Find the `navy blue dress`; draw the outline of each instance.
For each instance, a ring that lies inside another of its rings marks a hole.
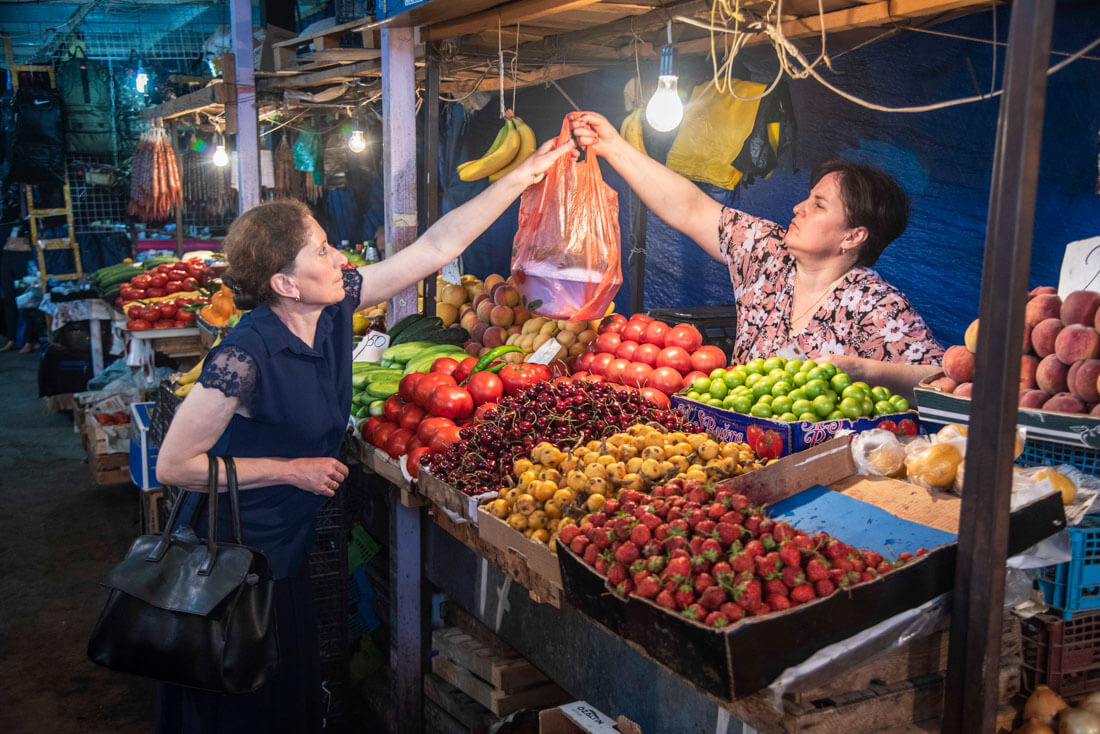
[[[207,358],[198,383],[240,400],[250,417],[236,414],[209,453],[214,456],[299,458],[339,456],[351,406],[352,315],[359,302],[362,279],[356,269],[344,272],[345,300],[322,311],[312,348],[294,335],[268,306],[260,306],[244,316]],[[159,694],[159,732],[314,732],[320,725],[320,670],[316,639],[316,623],[305,558],[311,546],[316,515],[327,499],[290,485],[274,485],[240,492],[243,542],[265,552],[276,578],[276,616],[280,645],[280,669],[271,682],[259,691],[241,696],[221,695],[161,684]],[[228,496],[219,495],[219,538],[230,539]],[[187,492],[180,518],[189,519],[200,494]],[[205,511],[198,522],[199,535],[206,535]]]

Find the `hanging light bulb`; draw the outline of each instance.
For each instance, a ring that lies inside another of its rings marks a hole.
[[[229,157],[225,149],[224,139],[219,130],[216,135],[217,144],[211,160],[215,166],[222,167],[226,166],[229,161]]]
[[[362,130],[358,129],[353,129],[348,139],[348,146],[349,150],[355,153],[359,153],[365,150],[367,143],[365,136]]]
[[[146,91],[148,80],[148,76],[144,71],[140,61],[139,62],[135,78],[135,87],[137,92],[143,95]]]
[[[657,90],[648,102],[646,109],[646,119],[657,132],[667,132],[676,128],[683,119],[683,105],[677,90],[678,76],[676,72],[677,64],[677,52],[671,45],[671,23],[669,23],[669,45],[663,46],[660,53]]]

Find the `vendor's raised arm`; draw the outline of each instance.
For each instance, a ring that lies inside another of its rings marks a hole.
[[[526,188],[540,181],[554,161],[574,150],[575,146],[571,140],[555,148],[555,140],[549,140],[516,168],[469,201],[447,213],[413,243],[378,263],[358,268],[363,278],[359,308],[390,298],[404,288],[434,273],[463,252],[468,245],[491,225]]]
[[[570,112],[572,131],[580,147],[607,160],[649,209],[661,219],[693,240],[715,259],[722,261],[723,257],[719,244],[719,222],[722,206],[710,197],[689,180],[631,146],[605,117],[593,112]]]

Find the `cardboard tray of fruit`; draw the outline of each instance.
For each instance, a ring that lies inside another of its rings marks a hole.
[[[478,522],[478,508],[479,504],[497,496],[495,492],[474,496],[467,495],[455,487],[440,479],[421,467],[417,477],[417,481],[419,493],[441,508],[456,516],[470,522],[476,526]]]
[[[557,549],[566,601],[710,694],[732,701],[749,695],[772,683],[786,668],[804,661],[813,653],[950,590],[953,586],[960,497],[940,492],[931,492],[898,480],[857,475],[846,438],[837,438],[723,483],[755,504],[767,505],[769,515],[809,534],[822,530],[857,549],[865,548],[889,558],[924,547],[932,549],[875,578],[786,609],[744,618],[722,627],[708,626],[632,592],[626,599],[609,592],[608,580],[562,542]],[[1010,518],[1009,554],[1016,554],[1066,525],[1060,496],[1054,492],[1017,509]]]
[[[1053,442],[1080,448],[1100,450],[1100,419],[1086,414],[1020,407],[1018,412],[1017,425],[1025,428],[1027,438]],[[968,425],[971,401],[969,397],[949,393],[936,386],[936,381],[946,377],[942,372],[923,379],[915,389],[915,394],[920,420],[936,427],[952,423]]]

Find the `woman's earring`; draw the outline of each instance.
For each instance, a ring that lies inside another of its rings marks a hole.
[[[299,294],[295,296],[295,302],[301,302],[300,294]]]

